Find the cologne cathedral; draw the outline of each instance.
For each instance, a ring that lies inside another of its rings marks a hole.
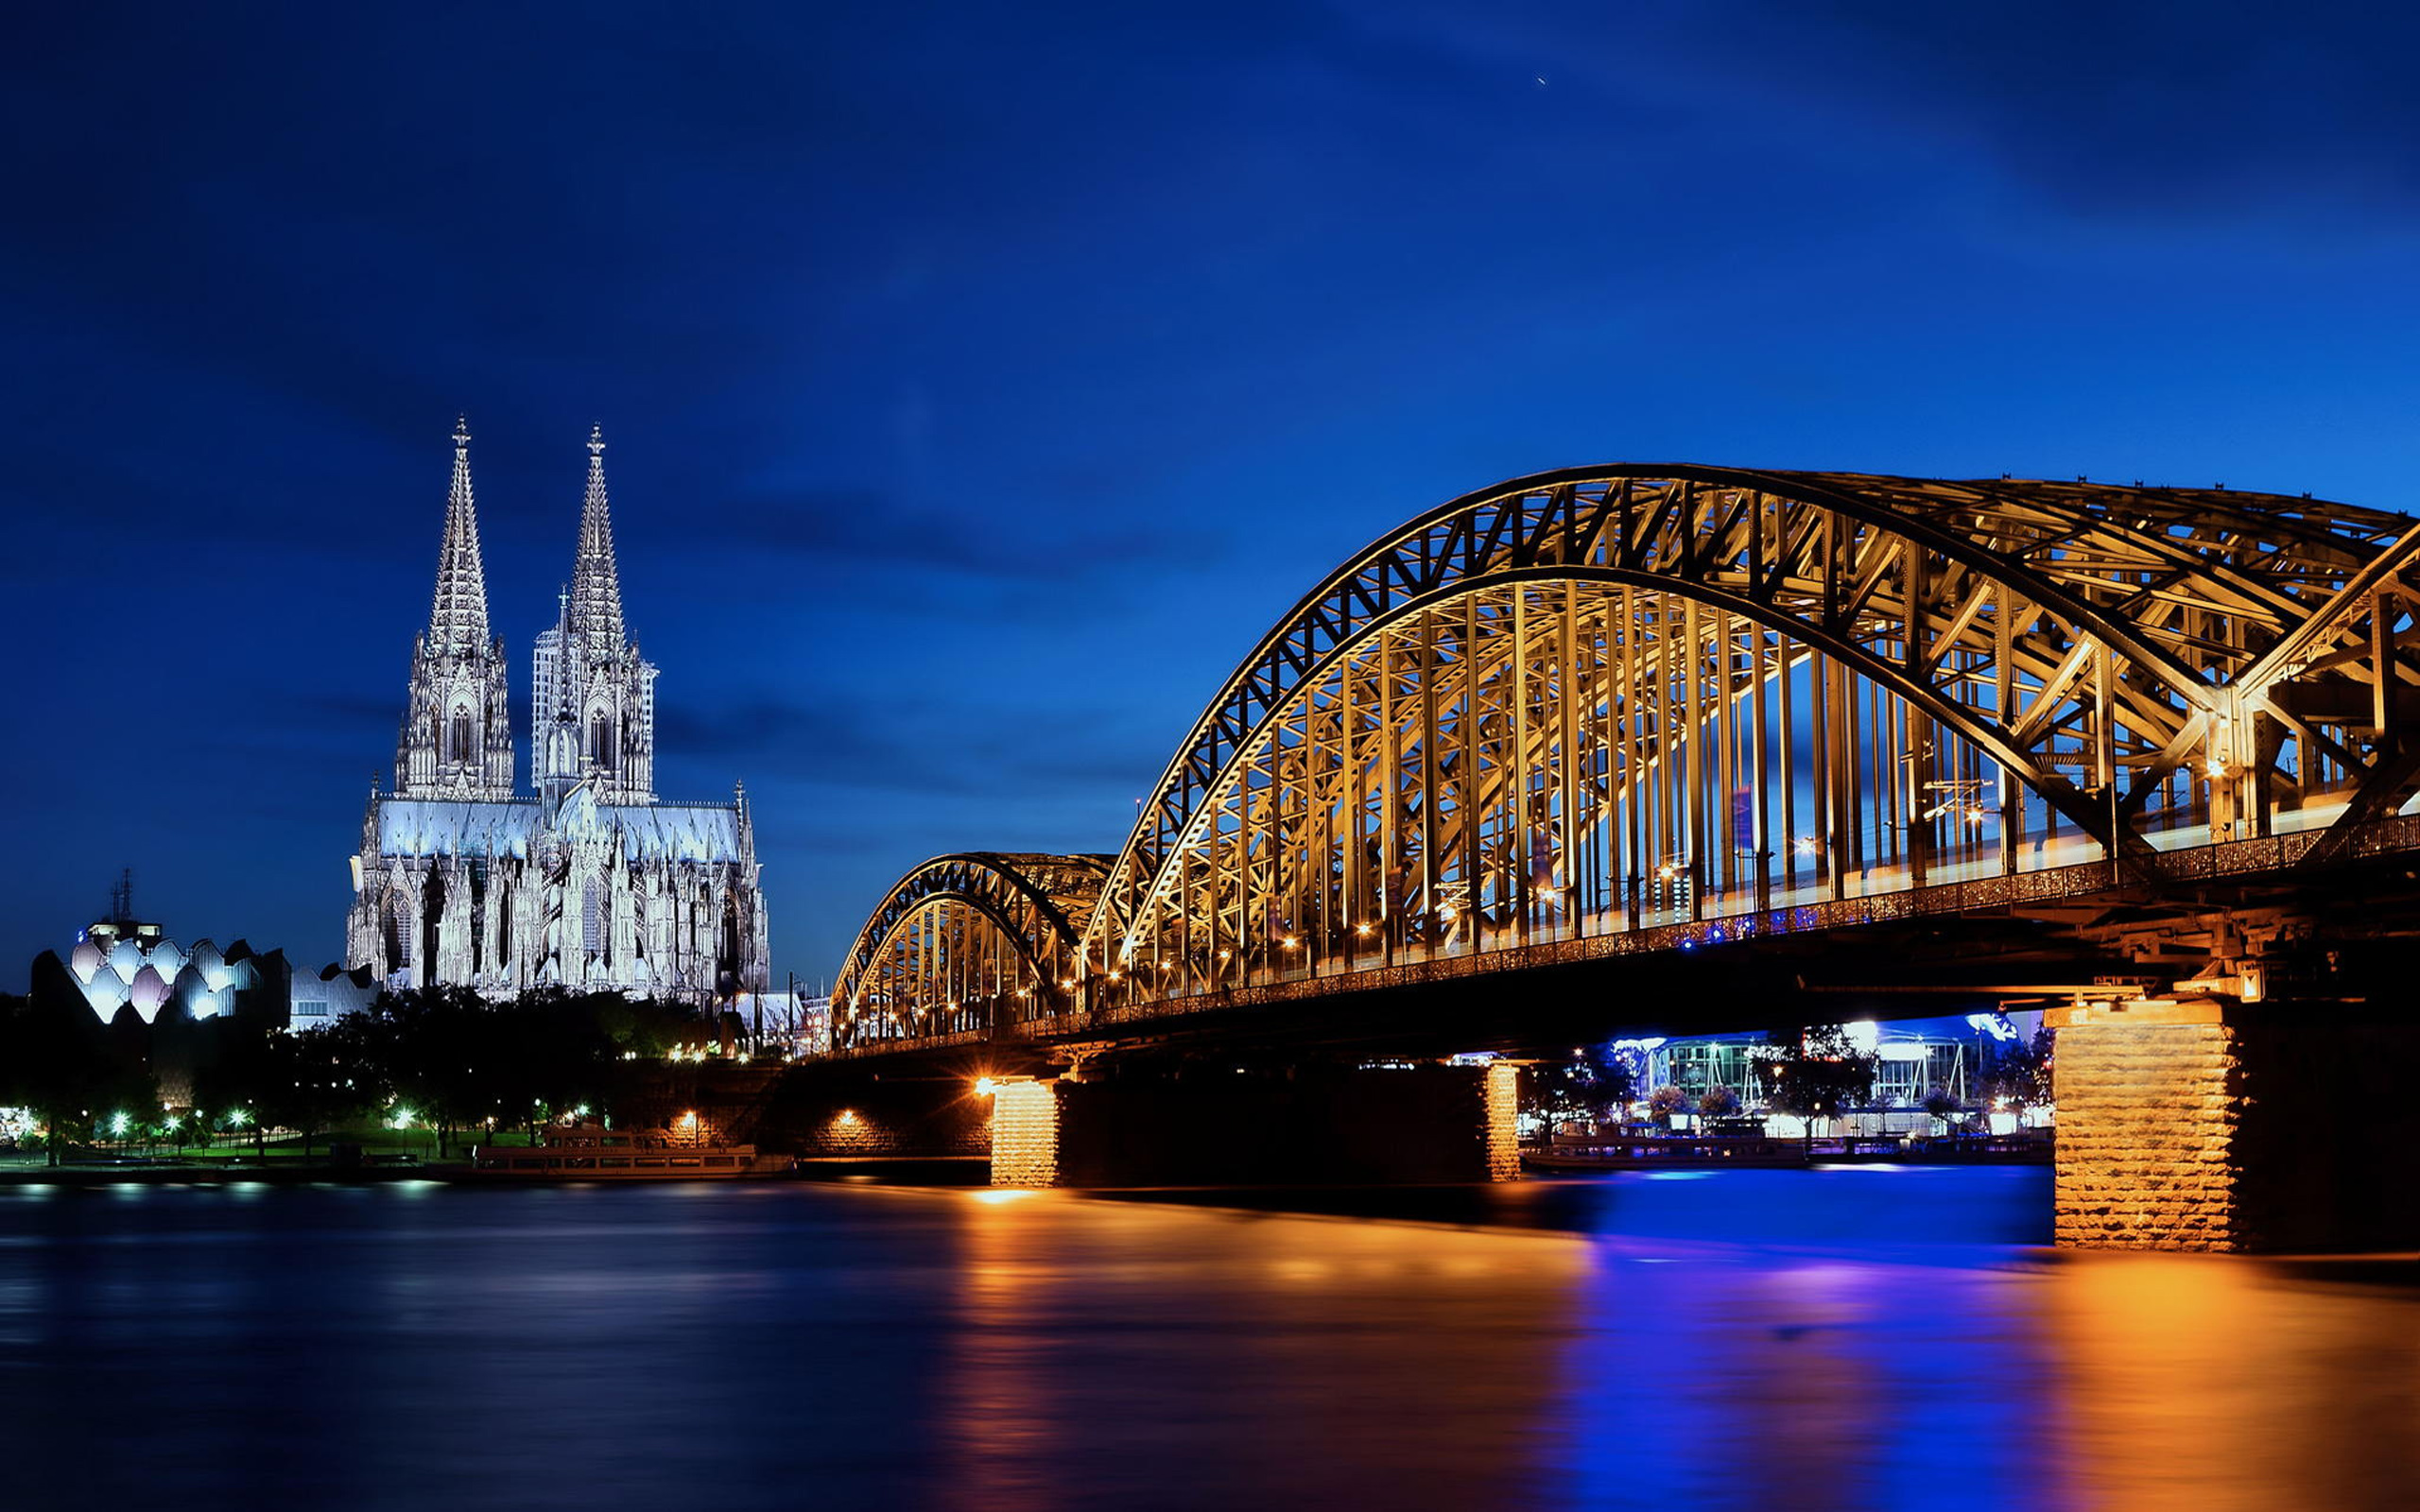
[[[426,632],[415,640],[391,793],[372,792],[354,869],[346,959],[398,988],[455,984],[498,998],[547,984],[715,1002],[765,991],[769,978],[767,920],[744,786],[727,802],[664,802],[654,784],[655,668],[627,636],[604,476],[602,434],[593,432],[576,556],[555,623],[535,641],[528,749],[532,793],[518,793],[505,644],[491,634],[465,426],[458,424],[433,608]]]

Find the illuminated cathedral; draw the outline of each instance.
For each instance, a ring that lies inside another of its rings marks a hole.
[[[518,792],[505,644],[491,633],[465,425],[458,425],[434,602],[426,632],[415,639],[391,792],[372,791],[354,869],[346,959],[398,988],[458,984],[497,998],[546,984],[709,1001],[764,992],[769,975],[767,921],[745,786],[727,802],[664,802],[654,790],[655,668],[626,634],[599,434],[593,432],[573,575],[534,650],[529,730],[530,793]]]

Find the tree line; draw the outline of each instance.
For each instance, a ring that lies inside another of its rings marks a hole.
[[[105,1024],[81,1003],[0,996],[0,1106],[29,1108],[56,1160],[62,1146],[130,1135],[279,1128],[302,1134],[306,1151],[329,1132],[403,1117],[434,1132],[441,1156],[473,1129],[535,1129],[549,1117],[584,1108],[601,1112],[628,1094],[673,1048],[714,1041],[717,1025],[703,1010],[683,1004],[544,988],[494,1004],[458,987],[382,993],[368,1008],[320,1027],[288,1031],[264,1016],[238,1014],[196,1021],[171,1006],[147,1025],[130,1009]]]

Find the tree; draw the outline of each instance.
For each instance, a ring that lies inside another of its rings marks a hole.
[[[26,998],[9,998],[0,1022],[0,1102],[32,1108],[44,1128],[49,1165],[58,1165],[68,1143],[92,1139],[96,1122],[121,1112],[148,1118],[158,1107],[158,1088],[138,1055],[129,1058],[123,1039],[113,1040],[71,984],[63,990],[43,980],[42,962],[56,959],[46,954],[37,963],[36,992]]]
[[[1677,1085],[1668,1084],[1655,1090],[1649,1099],[1650,1110],[1659,1124],[1669,1129],[1674,1115],[1686,1111],[1693,1102],[1686,1090]]]
[[[295,1129],[302,1138],[302,1153],[307,1159],[319,1135],[340,1126],[373,1107],[377,1080],[370,1067],[363,1036],[342,1020],[336,1024],[295,1032],[268,1031],[265,1079],[256,1097],[261,1120]]]
[[[1549,1141],[1560,1123],[1582,1121],[1603,1123],[1616,1119],[1632,1095],[1634,1080],[1628,1063],[1599,1047],[1575,1054],[1571,1060],[1540,1064],[1529,1069],[1520,1078],[1521,1111],[1541,1120]]]
[[[1774,1109],[1806,1117],[1831,1116],[1870,1101],[1877,1059],[1872,1053],[1858,1051],[1844,1025],[1828,1024],[1773,1031],[1754,1066],[1767,1104]]]
[[[2054,1032],[2046,1025],[2038,1030],[2028,1044],[1999,1046],[1984,1070],[1983,1094],[1996,1102],[2004,1099],[2009,1108],[2017,1109],[2049,1104],[2054,1100],[2053,1073]]]
[[[1946,1124],[1954,1114],[1963,1111],[1962,1103],[1945,1087],[1935,1086],[1927,1090],[1922,1103],[1925,1111],[1931,1117]]]
[[[1727,1087],[1718,1085],[1709,1088],[1698,1100],[1698,1111],[1710,1118],[1719,1118],[1736,1115],[1740,1110],[1740,1103],[1737,1093]]]

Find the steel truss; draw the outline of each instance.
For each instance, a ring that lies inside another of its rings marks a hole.
[[[838,1002],[911,1035],[941,1007],[963,1020],[966,961],[1017,962],[1032,1017],[1140,1005],[1318,975],[2067,865],[2088,845],[2133,880],[2155,880],[2168,850],[2258,836],[2339,815],[2306,859],[2324,864],[2356,825],[2394,812],[2420,783],[2411,602],[2420,588],[2420,529],[2401,515],[2268,495],[2022,481],[1956,482],[1683,467],[1616,467],[1539,474],[1453,501],[1370,546],[1307,595],[1245,661],[1195,724],[1115,861],[1081,857],[1083,887],[1050,893],[1057,914],[1020,913],[966,878],[1080,858],[944,858],[910,874],[857,942]],[[978,918],[1014,940],[947,944]],[[959,908],[919,924],[923,897],[947,894]]]
[[[931,1038],[990,1029],[997,1023],[1062,1013],[1072,1004],[1082,921],[1095,905],[1112,857],[1090,855],[967,853],[937,857],[908,873],[869,919],[836,982],[834,1002],[843,1005],[843,1040],[857,1044],[885,1040]]]

